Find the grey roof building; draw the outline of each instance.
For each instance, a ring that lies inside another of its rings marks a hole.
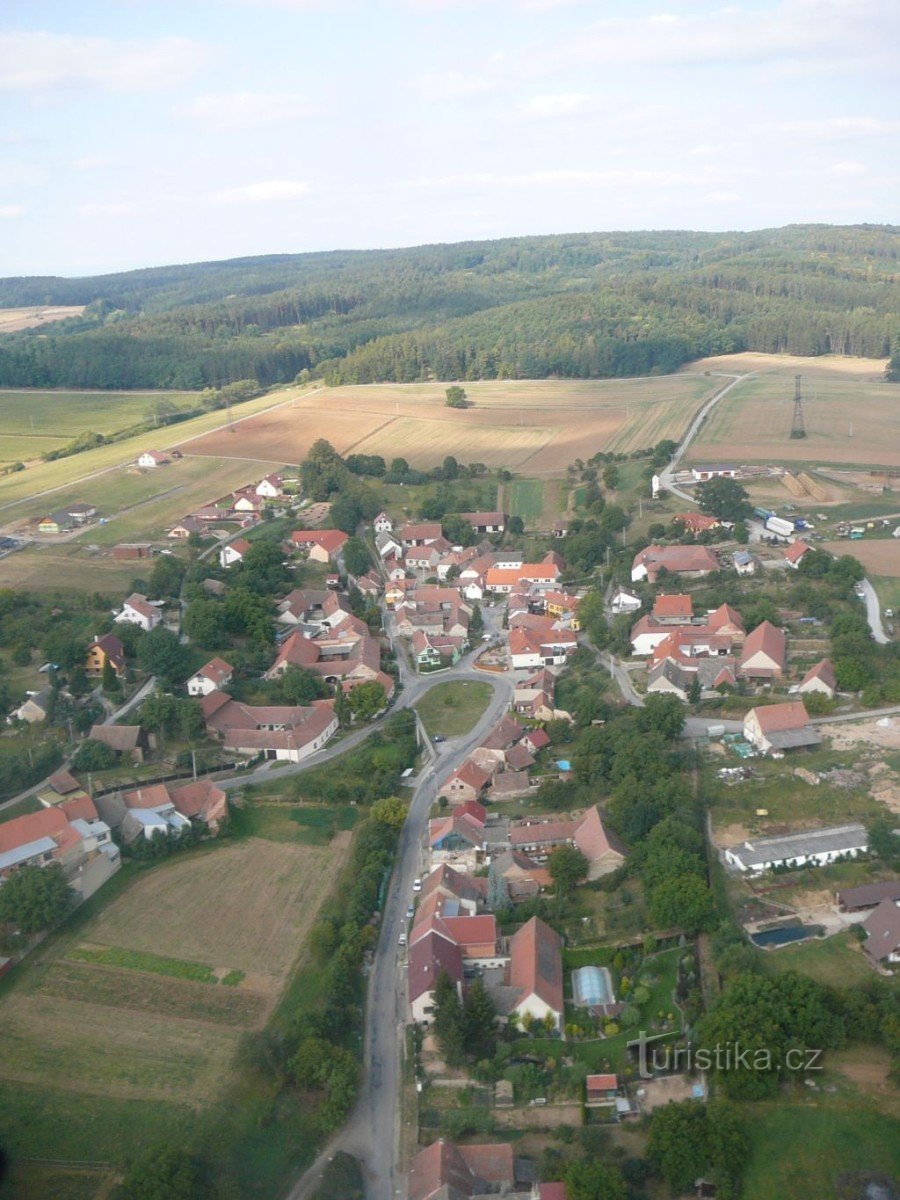
[[[868,849],[868,833],[863,825],[855,823],[842,826],[800,832],[785,836],[755,839],[725,850],[726,863],[740,870],[756,873],[779,866],[825,865],[844,855],[854,856]]]

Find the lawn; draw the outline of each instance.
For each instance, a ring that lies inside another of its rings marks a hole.
[[[240,1050],[268,1018],[294,970],[303,942],[346,857],[347,848],[318,848],[251,838],[186,853],[156,867],[137,869],[129,865],[64,928],[8,977],[0,991],[0,1140],[13,1161],[13,1182],[0,1189],[2,1199],[45,1194],[80,1197],[81,1181],[47,1181],[41,1166],[32,1173],[28,1159],[55,1159],[121,1166],[138,1148],[164,1143],[203,1148],[232,1183],[227,1195],[280,1195],[289,1171],[305,1158],[315,1135],[295,1097],[279,1094],[274,1078]]]
[[[478,682],[450,682],[438,684],[429,690],[415,707],[430,737],[437,735],[447,737],[465,734],[475,725],[491,698],[492,690],[489,684]]]
[[[234,814],[235,830],[241,834],[297,845],[327,846],[338,833],[352,829],[359,817],[359,809],[348,805],[327,807],[306,805],[248,803]]]
[[[48,463],[40,463],[23,471],[0,479],[0,520],[5,520],[11,507],[22,501],[34,501],[28,508],[56,508],[53,498],[61,489],[98,472],[105,472],[135,460],[141,451],[149,446],[163,450],[180,445],[189,453],[193,452],[193,440],[225,424],[223,411],[216,411],[156,431],[156,436],[144,434]],[[302,389],[285,387],[233,408],[233,434],[228,436],[227,447],[222,456],[235,456],[237,445],[244,454],[244,445],[239,436],[244,418],[286,402],[290,397],[304,395]],[[43,501],[34,498],[45,492],[49,493]],[[282,456],[278,454],[273,462],[282,463]]]
[[[26,460],[63,445],[84,431],[110,435],[151,419],[151,406],[163,400],[182,412],[199,406],[198,394],[189,392],[129,392],[12,390],[0,389],[0,461]]]
[[[882,364],[871,363],[872,371],[861,372],[857,363],[813,360],[784,362],[776,356],[753,356],[767,361],[757,365],[758,374],[739,383],[708,417],[687,453],[688,461],[789,462],[799,464],[833,463],[868,467],[900,465],[900,385],[884,381]],[[802,375],[806,438],[790,440],[795,373]],[[722,359],[722,369],[744,370],[737,360],[730,369]],[[881,377],[874,371],[881,366]]]
[[[545,483],[535,479],[515,479],[506,486],[505,500],[508,516],[520,516],[527,527],[534,528],[538,526],[542,515]]]
[[[897,1122],[864,1104],[849,1102],[843,1097],[800,1104],[784,1102],[747,1105],[744,1110],[747,1130],[751,1139],[751,1156],[744,1178],[742,1200],[809,1200],[813,1197],[836,1197],[835,1185],[840,1176],[853,1172],[876,1171],[896,1178],[900,1170],[900,1139]],[[857,1190],[846,1195],[863,1196],[863,1191]]]
[[[821,983],[840,989],[845,989],[870,982],[877,977],[864,958],[856,940],[848,930],[822,940],[817,939],[800,944],[789,945],[770,951],[760,951],[759,956],[764,969],[773,973],[795,971],[807,975]]]
[[[134,579],[148,572],[152,564],[139,561],[117,561],[106,553],[75,542],[61,545],[35,545],[0,559],[0,587],[10,587],[24,590],[53,592],[69,590],[103,594],[120,601],[123,593],[127,594]]]

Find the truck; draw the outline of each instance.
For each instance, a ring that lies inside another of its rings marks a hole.
[[[766,521],[765,528],[781,537],[787,537],[794,533],[794,523],[788,519],[772,515]]]
[[[754,515],[764,521],[775,515],[772,511],[761,507],[754,508]]]

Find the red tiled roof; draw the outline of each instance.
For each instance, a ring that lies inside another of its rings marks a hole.
[[[829,659],[823,659],[808,670],[801,682],[801,687],[806,684],[816,679],[820,679],[824,683],[833,691],[836,687],[836,675],[832,664]]]
[[[231,677],[233,673],[233,667],[220,657],[215,657],[200,668],[197,674],[202,675],[218,686],[227,682]]]
[[[45,837],[52,838],[58,845],[70,843],[69,832],[71,828],[67,818],[57,805],[45,809],[0,823],[0,853],[6,853]]]
[[[527,731],[525,736],[533,747],[537,751],[549,745],[551,740],[545,730],[537,728]]]
[[[49,777],[49,785],[60,795],[65,795],[72,791],[81,790],[81,785],[68,770],[62,769]]]
[[[766,734],[801,728],[809,723],[809,716],[803,701],[789,701],[782,703],[756,707],[748,711],[746,721],[754,714],[762,732]]]
[[[652,616],[658,619],[679,618],[689,623],[692,617],[692,601],[690,595],[682,594],[663,594],[656,598],[653,607]]]
[[[132,593],[124,602],[123,607],[128,607],[145,617],[151,618],[155,615],[159,615],[158,610],[148,602],[146,596],[138,593]]]
[[[348,535],[341,530],[328,529],[315,531],[294,531],[291,535],[292,542],[296,545],[317,545],[331,554],[339,549],[348,541]]]
[[[554,1012],[561,1013],[564,1006],[561,947],[563,942],[557,933],[537,917],[533,917],[512,936],[509,945],[510,953],[509,976],[510,984],[523,992],[522,1000],[534,994],[545,1002]]]
[[[459,946],[449,938],[432,930],[426,933],[409,948],[407,977],[409,1001],[413,1001],[433,989],[440,974],[445,973],[459,984],[463,978],[462,954]]]
[[[487,818],[487,812],[486,808],[475,800],[467,800],[455,810],[455,816],[464,816],[477,823],[484,826]]]
[[[765,620],[746,637],[743,647],[740,661],[742,666],[758,653],[762,653],[783,669],[786,653],[786,637],[784,631]]]
[[[793,564],[798,563],[802,558],[811,548],[810,546],[801,540],[793,543],[784,550],[784,558],[789,562]]]
[[[589,1090],[615,1090],[618,1086],[618,1078],[616,1074],[610,1073],[605,1073],[601,1074],[589,1074],[586,1078],[586,1085]]]
[[[595,805],[587,809],[575,831],[574,838],[576,845],[590,862],[595,861],[610,852],[625,856],[625,846],[617,837],[606,828],[597,806]]]
[[[633,568],[643,564],[646,568],[653,577],[663,566],[671,572],[709,572],[718,570],[718,561],[709,549],[704,546],[684,546],[678,545],[668,546],[652,545],[638,552],[633,561]]]
[[[65,815],[68,821],[79,819],[89,821],[98,820],[98,812],[91,796],[85,794],[63,801],[57,806]]]

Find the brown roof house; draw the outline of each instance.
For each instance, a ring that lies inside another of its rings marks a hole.
[[[886,897],[871,913],[862,924],[868,938],[863,945],[863,950],[874,964],[891,971],[900,963],[900,902]]]
[[[189,695],[196,696],[203,696],[215,690],[225,687],[233,679],[233,667],[220,657],[214,657],[191,676],[187,681],[187,690]]]
[[[745,739],[763,753],[768,753],[818,745],[821,741],[820,735],[810,726],[808,713],[802,701],[789,701],[772,705],[755,707],[745,715],[743,731]]]
[[[507,985],[518,993],[506,1011],[508,1015],[515,1014],[525,1027],[532,1023],[542,1022],[558,1032],[562,1025],[564,1010],[562,956],[562,939],[552,928],[534,916],[512,936],[509,943],[510,960],[507,970]]]
[[[408,1200],[479,1200],[483,1197],[507,1195],[515,1191],[515,1168],[512,1144],[506,1143],[458,1146],[451,1142],[441,1139],[417,1153],[410,1162],[407,1190]]]
[[[466,801],[475,800],[480,796],[490,782],[491,776],[474,762],[470,759],[463,763],[461,767],[453,772],[438,790],[438,796],[444,796],[450,801],[451,805],[461,804]]]
[[[768,621],[764,621],[745,638],[739,662],[739,672],[742,677],[749,679],[771,680],[780,677],[784,672],[786,657],[786,636],[783,630],[775,626]]]
[[[338,724],[331,701],[316,701],[310,706],[250,706],[237,702],[221,691],[214,691],[201,699],[200,704],[206,720],[207,733],[222,740],[225,748],[245,755],[260,755],[271,760],[299,762],[323,747],[337,729]]]
[[[118,677],[123,676],[126,667],[124,647],[119,638],[112,634],[106,634],[94,639],[88,647],[85,662],[85,671],[90,676],[101,676],[108,661]]]
[[[142,762],[145,754],[149,748],[148,736],[140,725],[93,725],[89,735],[89,740],[96,741],[108,746],[120,757],[124,757],[134,762]]]
[[[836,676],[831,660],[823,659],[808,670],[797,689],[802,694],[818,693],[832,699],[836,691]]]
[[[718,570],[720,565],[714,554],[706,546],[685,546],[677,545],[669,546],[651,545],[637,553],[633,561],[631,575],[632,582],[646,580],[655,584],[661,570],[691,578],[698,578]]]

